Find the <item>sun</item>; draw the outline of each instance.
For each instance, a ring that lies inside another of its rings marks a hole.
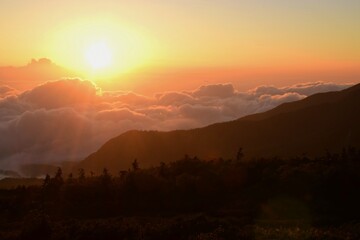
[[[85,52],[85,58],[87,62],[91,67],[94,70],[98,70],[103,69],[109,67],[112,63],[112,58],[113,58],[111,49],[107,43],[102,41],[100,42],[95,42],[86,47]]]
[[[98,81],[113,80],[124,74],[134,72],[145,66],[151,65],[155,50],[155,40],[148,35],[131,25],[124,24],[117,20],[111,18],[95,18],[79,20],[74,22],[70,21],[65,23],[51,35],[51,44],[43,47],[56,62],[67,68],[72,69],[80,75],[85,78]]]

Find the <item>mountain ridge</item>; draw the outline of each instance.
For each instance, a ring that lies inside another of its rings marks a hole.
[[[239,148],[243,148],[247,160],[263,157],[289,157],[303,155],[313,156],[322,154],[327,150],[336,152],[349,145],[360,147],[360,128],[357,123],[360,122],[360,84],[341,91],[315,94],[299,101],[283,104],[269,111],[246,116],[233,121],[213,124],[202,128],[187,130],[178,130],[166,132],[133,130],[122,134],[110,140],[101,147],[97,152],[93,153],[81,162],[79,166],[88,169],[98,171],[104,167],[115,170],[128,169],[134,159],[138,159],[142,167],[148,167],[163,162],[178,160],[186,154],[204,159],[227,158],[234,158]]]

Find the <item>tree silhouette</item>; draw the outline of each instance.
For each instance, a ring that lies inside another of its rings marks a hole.
[[[139,164],[137,159],[134,159],[133,164],[132,162],[132,167],[133,171],[138,171],[139,169]]]
[[[243,149],[240,147],[238,150],[236,157],[236,159],[238,162],[242,160],[244,156]]]
[[[62,175],[62,169],[59,167],[57,170],[57,171],[55,175],[54,180],[55,184],[60,185],[62,185],[64,182]]]
[[[166,163],[162,162],[160,162],[159,173],[159,174],[161,177],[165,177],[166,175],[166,167],[167,169]]]
[[[123,171],[119,171],[119,176],[121,180],[124,180],[126,176],[128,173],[128,171],[121,170]]]
[[[48,187],[50,183],[51,179],[50,175],[48,174],[47,173],[44,179],[43,185],[43,189],[44,188]]]
[[[107,186],[108,185],[110,184],[111,180],[111,175],[110,175],[108,170],[105,168],[104,167],[101,177],[102,184]]]
[[[79,182],[84,182],[85,180],[85,170],[82,168],[81,167],[78,171],[78,176]]]
[[[71,172],[68,176],[67,181],[66,182],[70,184],[75,182],[74,181],[73,175]]]

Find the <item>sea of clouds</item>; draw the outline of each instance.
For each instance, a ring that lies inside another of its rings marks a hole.
[[[202,86],[192,91],[164,92],[156,94],[152,97],[140,95],[132,92],[103,92],[91,82],[78,79],[63,79],[45,83],[25,92],[20,92],[8,86],[0,86],[0,169],[17,169],[20,164],[41,163],[54,163],[65,160],[78,160],[97,150],[104,143],[111,138],[131,129],[167,131],[177,129],[187,129],[205,126],[213,123],[233,120],[243,116],[268,110],[286,102],[299,100],[316,93],[341,90],[353,85],[321,82],[306,83],[280,88],[272,86],[260,86],[245,92],[236,91],[232,84],[219,84]]]

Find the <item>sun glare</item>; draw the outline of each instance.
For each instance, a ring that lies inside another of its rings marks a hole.
[[[63,23],[62,27],[52,34],[52,40],[46,49],[56,62],[64,66],[79,72],[85,78],[93,80],[99,80],[112,79],[118,76],[148,64],[154,50],[153,40],[138,29],[110,18],[103,19],[83,19],[76,21],[71,21]]]
[[[103,42],[97,42],[92,44],[86,48],[85,57],[87,62],[94,70],[103,69],[110,66],[112,63],[112,53],[107,43]]]

